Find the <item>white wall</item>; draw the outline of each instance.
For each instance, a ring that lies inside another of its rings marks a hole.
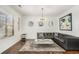
[[[23,17],[22,26],[23,24],[22,30],[23,28],[22,33],[26,33],[27,34],[27,38],[30,39],[36,39],[37,37],[37,32],[58,32],[72,35],[77,36],[79,37],[79,25],[78,27],[79,23],[79,6],[74,6],[74,7],[67,11],[61,14],[57,17],[49,16],[47,16],[48,20],[48,21],[44,22],[45,23],[44,26],[43,27],[39,27],[38,24],[38,23],[40,20],[40,16],[27,16]],[[72,31],[60,31],[59,28],[59,18],[60,18],[70,13],[71,13],[72,13]],[[52,20],[54,23],[54,25],[49,27],[47,23],[45,22],[49,22],[49,20]],[[33,21],[34,22],[34,26],[33,27],[29,27],[28,24],[29,21]]]
[[[22,33],[26,33],[27,35],[27,37],[25,38],[30,39],[36,39],[37,37],[37,32],[54,32],[55,30],[55,23],[52,27],[52,25],[49,25],[49,22],[53,21],[54,24],[55,22],[55,17],[50,16],[46,16],[48,19],[44,21],[42,22],[44,22],[44,26],[40,27],[38,23],[40,22],[40,18],[42,17],[39,16],[25,16],[23,17],[22,26],[23,24],[22,30],[23,28]],[[34,25],[31,27],[29,27],[28,23],[30,22],[28,21],[33,21]]]
[[[0,12],[2,12],[8,15],[12,15],[14,18],[14,36],[5,38],[4,39],[0,39],[0,53],[1,53],[7,49],[20,40],[20,32],[18,30],[18,17],[20,17],[22,16],[10,7],[8,6],[3,5],[5,6],[0,6]]]
[[[56,32],[58,32],[68,34],[72,35],[77,36],[79,37],[79,6],[76,6],[71,9],[65,12],[58,16],[56,20],[57,22],[56,28]],[[59,18],[60,18],[70,13],[71,13],[72,13],[72,31],[60,31],[59,28]]]

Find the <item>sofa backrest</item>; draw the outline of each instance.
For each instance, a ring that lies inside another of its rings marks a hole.
[[[40,32],[38,33],[37,34],[37,39],[49,39],[53,38],[53,33],[45,32]]]

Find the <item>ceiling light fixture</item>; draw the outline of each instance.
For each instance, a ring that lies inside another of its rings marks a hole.
[[[18,7],[22,8],[24,6],[22,5],[18,5]]]
[[[45,20],[44,17],[44,16],[43,12],[44,8],[41,8],[42,12],[41,20]]]

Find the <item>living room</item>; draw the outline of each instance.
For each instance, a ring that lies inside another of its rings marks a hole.
[[[32,53],[37,54],[59,54],[70,53],[74,54],[75,53],[79,53],[79,48],[78,44],[79,40],[78,40],[79,35],[78,31],[79,29],[78,25],[79,25],[78,21],[79,15],[78,17],[79,13],[79,5],[5,5],[1,5],[0,8],[0,15],[1,13],[0,17],[5,20],[5,21],[3,22],[7,25],[1,24],[3,23],[0,24],[5,26],[5,28],[3,28],[2,25],[0,31],[1,32],[0,37],[1,37],[0,44],[0,53],[7,54],[34,54]],[[66,41],[66,43],[72,43],[70,44],[65,44],[69,46],[67,47],[68,46],[63,47],[64,44],[58,42],[61,41],[62,43],[62,38],[60,38],[62,35],[63,37]],[[29,45],[29,41],[33,41],[32,44],[33,46],[31,47],[32,49],[28,49],[30,48],[28,47]],[[6,21],[6,16],[7,18],[7,22],[5,22]],[[54,46],[52,45],[56,45],[56,47]],[[12,19],[11,20],[11,21],[8,20]],[[6,24],[10,24],[8,25]],[[3,30],[2,32],[1,30]],[[34,49],[33,51],[33,49],[33,47]],[[58,36],[60,37],[57,37]],[[71,40],[72,39],[74,40]],[[28,41],[28,44],[27,43]],[[39,48],[40,47],[42,48]]]

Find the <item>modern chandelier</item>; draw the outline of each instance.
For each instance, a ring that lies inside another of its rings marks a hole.
[[[42,12],[42,15],[40,20],[45,20],[43,11],[44,9],[45,8],[41,8]]]

